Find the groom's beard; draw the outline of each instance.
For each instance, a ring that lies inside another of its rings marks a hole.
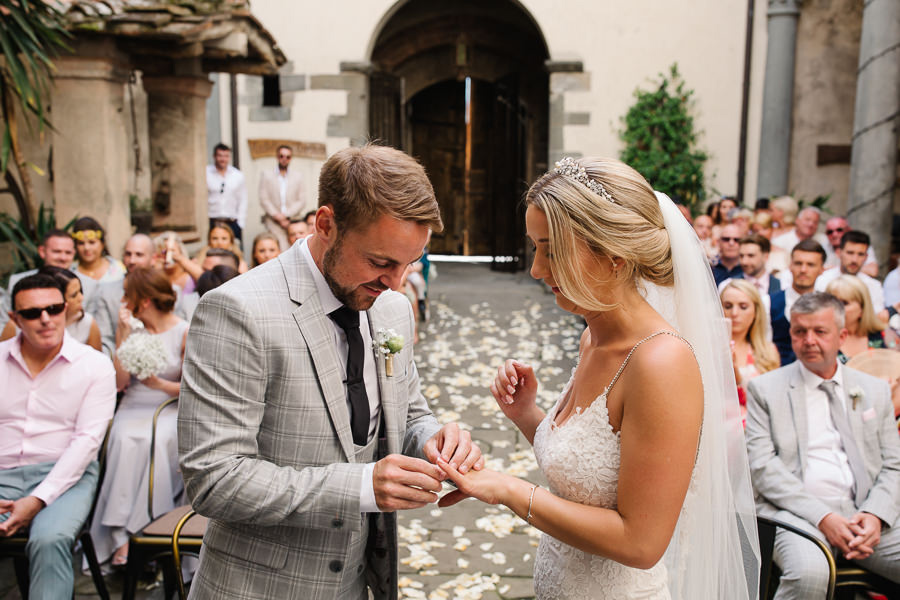
[[[360,311],[368,310],[373,304],[376,299],[360,289],[361,286],[349,287],[342,285],[337,278],[343,258],[343,241],[340,237],[335,243],[333,247],[325,251],[323,258],[323,275],[331,291],[340,302],[353,310]],[[362,284],[371,288],[384,290],[388,289],[376,280]]]

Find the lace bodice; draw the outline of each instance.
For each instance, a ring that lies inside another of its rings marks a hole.
[[[665,332],[658,332],[638,342],[626,358],[606,390],[585,409],[578,408],[560,427],[556,425],[554,418],[573,384],[574,372],[557,402],[537,428],[534,439],[534,453],[554,495],[583,504],[613,509],[617,508],[617,490],[620,461],[620,435],[611,427],[607,405],[607,396],[636,348],[644,342]],[[609,559],[586,553],[544,534],[538,548],[534,573],[535,594],[539,600],[586,600],[636,598],[651,600],[669,600],[665,565],[661,561],[649,570],[635,569]]]

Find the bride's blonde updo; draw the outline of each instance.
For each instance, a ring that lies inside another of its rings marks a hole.
[[[603,282],[594,266],[602,259],[617,257],[623,261],[618,270],[618,277],[636,286],[643,280],[662,286],[671,286],[674,282],[670,243],[658,201],[652,188],[638,172],[620,161],[608,158],[589,157],[578,159],[574,162],[585,169],[587,177],[601,184],[613,201],[591,189],[573,176],[551,170],[536,181],[527,192],[526,203],[540,209],[547,217],[549,228],[549,247],[554,278],[565,296],[584,309],[598,311],[610,310],[617,305],[602,303],[596,296],[597,285]],[[579,247],[587,247],[592,256],[587,262],[579,256]]]

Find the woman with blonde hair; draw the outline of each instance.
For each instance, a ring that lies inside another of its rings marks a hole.
[[[253,241],[251,255],[252,263],[252,267],[256,267],[276,257],[280,254],[280,249],[279,242],[276,236],[270,232],[266,231],[256,235]]]
[[[238,272],[245,273],[249,268],[243,257],[241,250],[235,239],[233,231],[227,222],[217,220],[213,222],[208,234],[208,244],[202,248],[194,258],[194,261],[198,266],[203,264],[207,251],[211,248],[220,248],[229,250],[237,256],[239,263]],[[196,280],[202,273],[202,269],[192,273]]]
[[[667,195],[656,193],[638,172],[617,160],[602,158],[565,158],[533,185],[526,196],[526,230],[535,250],[531,274],[552,289],[560,308],[581,316],[587,322],[571,379],[548,413],[537,405],[537,377],[533,367],[511,358],[500,366],[490,389],[500,408],[530,442],[550,489],[487,469],[463,473],[439,458],[438,464],[459,487],[440,500],[443,507],[469,496],[494,504],[504,504],[543,533],[535,558],[534,581],[536,598],[682,600],[744,599],[757,597],[758,573],[755,514],[732,369],[728,357],[728,334],[706,256],[693,229]]]
[[[731,345],[735,379],[738,386],[743,391],[748,380],[756,376],[774,369],[780,367],[780,358],[777,348],[768,338],[767,312],[757,288],[749,282],[742,279],[731,279],[721,287],[720,298],[725,315],[731,322]]]
[[[774,198],[770,203],[770,210],[773,222],[772,227],[771,239],[791,231],[799,211],[799,204],[793,197],[785,195]]]
[[[870,348],[896,348],[898,341],[897,335],[875,314],[867,287],[857,276],[844,274],[839,276],[828,284],[825,291],[840,300],[845,307],[845,324],[848,334],[841,346],[838,356],[842,363]]]

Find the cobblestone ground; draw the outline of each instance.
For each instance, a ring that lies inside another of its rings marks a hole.
[[[421,340],[416,350],[423,392],[441,422],[456,421],[469,430],[488,457],[488,466],[543,484],[529,443],[501,414],[487,388],[497,366],[511,356],[536,366],[540,380],[539,403],[547,409],[567,379],[574,362],[581,325],[577,319],[555,307],[553,295],[525,274],[492,273],[486,265],[437,263],[438,276],[431,285],[431,319],[420,331]],[[442,510],[434,506],[400,513],[400,598],[503,600],[533,598],[532,572],[538,532],[505,508],[485,505],[471,499]],[[0,560],[0,600],[18,599],[11,564]],[[95,598],[90,577],[79,577],[76,582],[76,599]],[[155,600],[164,596],[159,588],[141,591],[138,598]],[[107,578],[113,598],[119,596],[120,582],[115,574]]]

